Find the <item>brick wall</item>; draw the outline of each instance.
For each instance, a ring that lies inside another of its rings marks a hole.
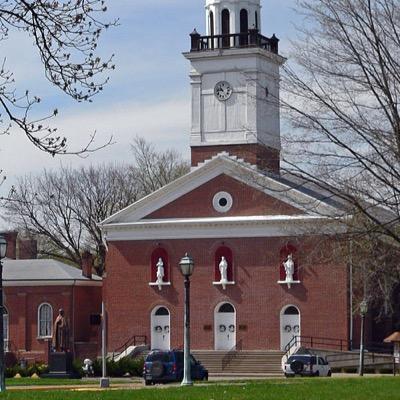
[[[177,218],[192,217],[190,218],[205,217],[238,216],[265,215],[285,215],[304,214],[300,210],[260,191],[252,188],[237,180],[226,175],[222,174],[183,196],[147,216],[146,219],[171,218]],[[223,214],[219,213],[213,208],[212,201],[215,194],[220,191],[225,191],[231,194],[233,198],[233,206],[229,211]]]
[[[268,170],[277,173],[280,171],[280,154],[279,150],[273,149],[260,144],[242,144],[240,145],[231,145],[209,146],[205,146],[191,147],[191,165],[195,166],[204,161],[211,158],[221,152],[225,151],[232,155],[236,156],[251,164],[256,165],[262,170]]]
[[[179,259],[188,251],[195,260],[195,270],[191,280],[191,303],[192,349],[214,349],[214,328],[210,331],[204,329],[206,325],[214,326],[214,310],[219,303],[227,301],[235,305],[237,316],[237,326],[242,325],[243,330],[237,330],[236,341],[242,340],[243,349],[280,349],[280,313],[283,307],[290,304],[297,306],[301,313],[301,335],[348,339],[348,297],[347,288],[348,276],[346,267],[331,261],[330,242],[316,237],[308,239],[282,238],[214,239],[110,242],[107,258],[107,277],[104,282],[104,293],[109,319],[108,341],[109,351],[117,348],[134,335],[146,335],[150,343],[150,313],[155,306],[164,305],[169,309],[171,318],[171,347],[182,347],[183,328],[183,279],[178,268]],[[280,249],[291,240],[296,245],[301,284],[293,285],[291,289],[279,284]],[[233,278],[237,284],[224,289],[212,285],[214,278],[214,253],[222,244],[231,248],[233,253]],[[169,253],[171,285],[159,291],[157,287],[149,287],[151,253],[158,246],[163,246]]]
[[[23,357],[29,361],[38,360],[45,361],[45,349],[48,340],[38,337],[38,306],[43,303],[49,303],[53,309],[53,323],[57,317],[59,308],[63,308],[70,324],[70,340],[94,342],[98,345],[98,329],[90,327],[89,322],[90,313],[98,313],[101,307],[101,287],[42,286],[34,287],[5,287],[5,294],[6,298],[5,305],[9,314],[9,328],[10,350],[18,357]]]

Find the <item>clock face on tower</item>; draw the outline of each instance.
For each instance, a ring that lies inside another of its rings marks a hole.
[[[221,81],[216,84],[214,91],[215,95],[219,101],[225,101],[229,99],[232,94],[233,90],[231,85],[227,82],[225,81]]]

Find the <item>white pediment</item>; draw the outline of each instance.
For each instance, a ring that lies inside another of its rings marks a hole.
[[[328,216],[337,214],[337,209],[295,188],[291,187],[279,180],[259,172],[254,166],[224,152],[218,155],[194,168],[187,174],[181,177],[111,216],[99,224],[102,228],[108,225],[134,223],[139,222],[145,217],[222,174],[229,176],[276,199],[294,207],[309,216]]]

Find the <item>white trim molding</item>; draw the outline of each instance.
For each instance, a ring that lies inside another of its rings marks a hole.
[[[295,235],[315,235],[344,233],[347,228],[343,221],[330,219],[326,217],[305,215],[285,216],[250,216],[228,217],[175,219],[159,220],[143,220],[139,222],[109,224],[103,227],[108,241],[139,240],[170,239],[230,238],[261,237],[285,237]]]
[[[281,280],[277,281],[278,284],[282,284],[284,285],[285,283],[290,290],[292,284],[299,284],[302,282],[298,280],[294,281],[293,280],[291,281],[284,280],[282,281]]]
[[[164,282],[149,282],[148,286],[158,286],[158,287],[160,291],[162,290],[162,286],[170,286],[171,284],[171,282],[166,282],[162,281]]]
[[[213,282],[213,285],[218,286],[222,286],[224,290],[226,290],[226,286],[229,285],[235,285],[235,281],[216,281],[218,282]]]

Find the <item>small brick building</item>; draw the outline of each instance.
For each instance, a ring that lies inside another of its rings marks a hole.
[[[348,288],[349,276],[347,265],[334,257],[335,238],[343,232],[344,226],[328,217],[340,211],[340,204],[291,176],[282,174],[280,168],[279,68],[286,60],[278,54],[278,38],[261,36],[260,0],[245,2],[238,0],[206,0],[206,35],[202,36],[195,31],[191,35],[191,50],[183,55],[191,62],[190,76],[192,93],[190,138],[192,168],[189,173],[100,223],[108,245],[104,298],[108,315],[108,351],[114,351],[137,335],[145,335],[151,348],[173,348],[183,346],[183,281],[178,264],[186,252],[193,257],[195,264],[194,274],[191,278],[191,347],[195,350],[275,350],[282,349],[296,335],[349,340],[350,309]]]
[[[4,325],[6,358],[7,364],[11,365],[22,359],[32,362],[39,361],[47,362],[47,354],[53,331],[53,325],[59,309],[63,308],[69,323],[70,333],[70,348],[76,358],[95,357],[99,352],[99,326],[90,326],[90,315],[101,313],[102,279],[92,273],[92,266],[91,257],[86,257],[82,270],[67,264],[54,260],[32,258],[36,253],[26,253],[21,251],[24,241],[18,240],[16,232],[8,232],[4,234],[8,242],[7,257],[3,261],[3,282],[5,297],[5,313],[3,317]],[[14,259],[25,254],[31,258],[19,259]],[[36,247],[34,241],[29,241],[32,249]]]

